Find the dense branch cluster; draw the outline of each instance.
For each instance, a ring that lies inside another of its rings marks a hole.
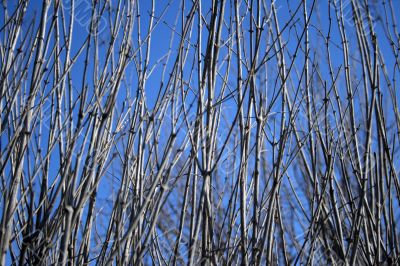
[[[295,0],[220,0],[216,1],[190,0],[149,1],[141,0],[75,0],[11,1],[3,0],[0,15],[0,265],[84,265],[88,264],[111,265],[279,265],[388,265],[400,263],[400,184],[400,111],[399,107],[400,39],[398,28],[400,3],[393,0]]]

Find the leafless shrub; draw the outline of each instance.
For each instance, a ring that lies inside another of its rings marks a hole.
[[[37,1],[2,1],[0,37],[0,150],[1,206],[0,251],[1,265],[50,264],[193,265],[264,265],[287,264],[327,265],[394,265],[399,263],[399,215],[400,119],[398,103],[400,37],[397,26],[400,7],[397,1],[348,0],[308,1],[223,0],[213,1],[129,1],[49,0]]]

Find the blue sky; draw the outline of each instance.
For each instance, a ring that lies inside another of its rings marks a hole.
[[[181,7],[181,1],[156,1],[154,24],[158,23],[152,34],[149,68],[154,68],[147,81],[145,89],[147,105],[151,111],[155,103],[161,84],[161,78],[164,74],[164,82],[168,80],[177,54],[180,41],[181,23],[180,11]],[[310,62],[325,57],[325,47],[324,40],[321,34],[325,37],[328,30],[328,4],[324,1],[317,1],[312,14],[310,29],[310,47],[313,52]],[[76,16],[74,20],[75,25],[71,55],[74,55],[85,42],[88,35],[88,28],[91,9],[89,0],[75,0]],[[125,72],[125,79],[119,90],[117,101],[117,112],[127,113],[127,106],[126,98],[129,94],[133,98],[136,94],[138,78],[135,63],[131,62]],[[287,46],[286,63],[290,64],[292,55],[297,47],[297,43],[303,23],[302,18],[302,9],[282,34],[283,41]],[[330,47],[334,72],[342,69],[339,75],[339,86],[344,87],[343,78],[343,58],[337,25],[333,21],[331,31],[331,43]],[[391,51],[390,45],[384,36],[386,33],[381,26],[379,19],[376,15],[376,33],[380,42],[379,46],[390,76],[399,71],[395,66],[395,59]],[[105,201],[112,199],[115,191],[119,186],[118,174],[122,165],[117,162],[110,167],[109,175],[101,181],[98,194],[102,194]],[[237,108],[235,98],[230,98],[224,104],[224,118],[219,129],[222,140],[233,119]],[[275,57],[267,63],[268,77],[259,80],[259,88],[265,85],[269,101],[272,97],[275,79],[277,71]],[[290,19],[290,14],[298,7],[289,1],[275,1],[281,29]],[[27,9],[27,15],[23,29],[28,29],[33,20],[35,31],[39,22],[41,6],[41,1],[31,1]],[[84,53],[82,53],[71,72],[73,86],[75,90],[74,100],[81,90],[84,59]],[[350,18],[344,22],[347,24],[351,55],[357,58],[357,41],[351,16],[349,5],[345,4],[344,9]],[[191,34],[187,63],[184,68],[184,78],[188,79],[192,66],[192,62],[196,57],[196,51],[194,45],[198,36],[195,28]],[[151,7],[151,1],[139,1],[141,12],[141,35],[143,39],[147,32]],[[109,43],[109,18],[102,17],[100,21],[100,28],[104,30],[98,35],[99,43]],[[231,64],[228,86],[234,92],[236,84],[236,62],[234,58]],[[322,63],[319,67],[322,77],[331,86],[328,67]],[[210,1],[202,1],[202,8],[205,19],[209,18]],[[138,48],[137,37],[138,29],[136,23],[132,35],[134,51]],[[227,24],[232,15],[233,9],[228,0],[225,16]],[[304,61],[304,52],[299,53],[294,66],[301,68]],[[89,95],[93,95],[93,79],[91,75],[85,81],[89,89]],[[196,90],[187,89],[188,93],[187,103],[196,98]],[[356,67],[354,85],[358,86],[361,75],[361,70]],[[51,160],[54,165],[59,165],[59,160],[56,154],[60,151],[56,147]],[[396,99],[400,98],[398,76],[392,83],[396,88]],[[104,64],[105,53],[104,48],[100,45],[99,62]],[[224,58],[229,51],[227,47],[221,47],[220,60]],[[271,41],[267,39],[261,41],[262,53],[267,47]],[[203,33],[203,53],[206,45],[207,31],[204,26]],[[217,96],[222,86],[222,78],[217,79]],[[400,10],[400,1],[393,0],[394,10]],[[297,84],[300,80],[299,76],[292,74],[292,83]],[[195,89],[197,84],[197,77],[193,76],[190,85]],[[222,36],[223,41],[230,33],[224,26]],[[249,46],[248,33],[244,32],[244,45]],[[51,177],[56,178],[59,174],[57,168],[52,169]],[[191,7],[191,1],[187,1],[185,11],[186,15]],[[70,0],[66,0],[64,10],[68,13]],[[164,83],[161,91],[168,91],[172,89]],[[187,128],[182,126],[180,133],[181,137],[185,135]],[[7,141],[6,136],[2,134],[1,139],[3,147]],[[291,175],[298,175],[296,171],[291,169],[287,172]],[[0,8],[0,20],[4,18],[4,11]],[[89,73],[93,73],[93,64],[89,64]],[[279,107],[270,111],[276,115],[279,111]],[[78,106],[75,110],[74,122],[77,118]],[[171,129],[167,125],[162,129],[166,132]],[[167,120],[170,116],[171,110],[167,109]],[[314,89],[316,94],[323,92],[323,90]],[[12,11],[14,2],[8,1]],[[232,151],[234,155],[240,153],[238,149]],[[242,4],[241,15],[246,13]],[[43,142],[46,143],[46,134],[43,134]],[[226,63],[220,70],[225,72]],[[387,94],[388,90],[382,89],[383,94]],[[247,18],[243,25],[249,25]],[[398,15],[395,20],[400,24]],[[334,14],[332,9],[331,15],[334,20]],[[82,138],[77,142],[82,145]],[[247,77],[245,69],[242,74]],[[344,88],[340,93],[346,94]],[[382,78],[382,86],[386,87]],[[67,15],[67,21],[72,19]],[[361,88],[358,93],[364,93]],[[166,63],[165,74],[163,67]],[[93,58],[92,51],[89,58]],[[46,119],[45,112],[42,119]],[[143,49],[143,58],[146,53]],[[389,115],[389,119],[395,118]],[[177,141],[183,142],[182,138]]]

